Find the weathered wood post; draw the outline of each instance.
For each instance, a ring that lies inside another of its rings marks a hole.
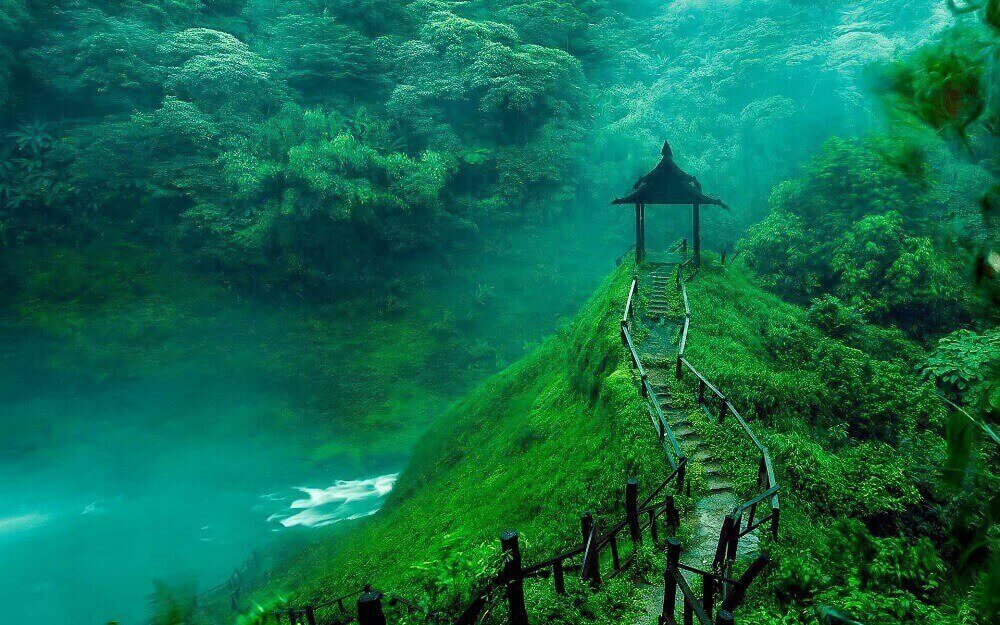
[[[649,524],[652,539],[654,546],[658,543],[658,535],[657,522],[656,515],[654,509],[649,509],[647,513],[648,514]]]
[[[510,625],[528,625],[528,620],[524,595],[523,582],[521,575],[522,563],[519,548],[519,537],[517,531],[509,530],[501,533],[501,546],[505,557],[504,560],[503,577],[506,583],[506,592],[508,604],[509,621]]]
[[[767,476],[764,456],[761,455],[758,468],[757,488],[760,489],[765,490],[770,487],[765,485],[767,481]],[[746,526],[749,528],[752,525],[756,515],[756,511],[758,503],[756,502],[750,505]]]
[[[601,580],[599,561],[599,547],[594,518],[592,512],[588,511],[581,515],[581,529],[584,547],[583,579],[590,582],[590,585],[595,589],[599,587]]]
[[[734,617],[732,613],[726,610],[720,610],[716,617],[715,625],[733,625],[734,621]]]
[[[626,518],[631,539],[635,543],[641,542],[641,532],[639,520],[638,503],[638,480],[634,478],[628,478],[626,485],[625,496]]]
[[[714,603],[716,583],[714,577],[708,573],[702,573],[703,597],[703,607],[706,613],[710,616],[712,615],[714,608]]]
[[[684,625],[693,625],[693,606],[686,594],[684,598],[683,621]]]
[[[727,551],[730,544],[730,534],[733,529],[733,519],[732,515],[727,515],[724,520],[720,533],[719,541],[717,545],[717,550],[713,562],[713,569],[718,570],[726,558]]]
[[[696,202],[693,206],[693,237],[694,259],[694,265],[700,267],[701,255],[700,222],[700,204]]]
[[[617,534],[611,534],[609,538],[609,545],[611,550],[612,556],[613,570],[617,573],[620,569],[620,558],[617,541]]]
[[[728,402],[723,396],[722,402],[719,413],[719,423],[722,424],[724,420],[727,415],[728,407]]]
[[[381,592],[375,590],[367,589],[358,599],[357,605],[358,613],[358,625],[386,625],[387,621],[383,609],[382,600],[383,596]]]
[[[681,458],[679,462],[681,463],[678,469],[677,474],[677,491],[680,492],[683,490],[686,474],[686,458]]]
[[[665,502],[665,513],[667,525],[671,528],[671,533],[674,533],[679,526],[679,511],[676,505],[675,500],[673,495],[666,495]]]
[[[566,594],[564,578],[564,566],[562,560],[557,560],[553,565],[553,576],[555,589],[557,594]]]
[[[740,536],[741,519],[743,515],[727,515],[727,518],[731,518],[729,538],[729,544],[727,548],[727,560],[731,562],[735,561],[738,551],[738,544]]]
[[[316,622],[314,608],[311,606],[306,606],[305,611],[306,621],[307,625],[316,625]]]
[[[703,404],[705,400],[705,392],[706,388],[705,381],[699,377],[699,381],[697,401],[699,404]]]
[[[676,567],[679,563],[680,553],[680,540],[674,536],[667,539],[667,563],[664,574],[664,596],[662,610],[661,614],[658,620],[660,625],[665,625],[673,622],[675,610],[677,587],[677,582],[675,576]]]

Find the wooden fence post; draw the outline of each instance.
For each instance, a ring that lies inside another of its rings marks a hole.
[[[504,556],[503,578],[506,583],[506,592],[508,604],[509,621],[510,625],[528,625],[528,620],[524,595],[523,582],[521,575],[522,564],[519,548],[519,537],[517,531],[509,530],[501,533],[501,545]]]
[[[599,561],[599,547],[594,518],[592,512],[588,511],[581,515],[581,529],[585,551],[584,553],[583,572],[583,579],[590,582],[591,586],[596,589],[600,585],[601,581]]]
[[[763,455],[762,455],[759,462],[757,484],[758,489],[765,490],[770,487],[765,485],[767,480],[764,459]],[[756,511],[758,503],[756,502],[750,506],[746,525],[748,528],[752,526],[756,515]]]
[[[726,558],[726,553],[728,549],[730,542],[729,536],[733,529],[732,525],[733,517],[730,515],[726,515],[720,532],[720,536],[715,557],[713,563],[713,569],[718,569]]]
[[[662,610],[659,620],[659,625],[664,625],[668,623],[673,623],[675,611],[677,584],[674,574],[677,564],[679,564],[680,550],[680,540],[674,536],[667,539],[667,563],[664,574],[664,596]]]
[[[358,625],[386,625],[387,621],[383,610],[382,601],[383,596],[382,593],[374,590],[367,590],[358,599],[357,605],[358,611]]]
[[[634,478],[628,478],[626,485],[625,497],[626,517],[631,539],[635,543],[641,542],[641,531],[639,522],[638,501],[638,480]]]
[[[613,568],[616,574],[620,569],[620,557],[618,549],[617,540],[617,534],[611,534],[609,538],[609,544],[611,551],[612,557]]]
[[[654,509],[649,509],[647,513],[649,520],[649,524],[651,536],[654,546],[658,543],[658,534],[656,514]]]
[[[307,606],[305,609],[305,613],[307,625],[316,625],[316,622],[314,608],[311,606]]]
[[[686,457],[681,459],[682,465],[678,468],[677,477],[677,491],[680,492],[683,490],[685,480],[686,472]]]
[[[728,404],[727,400],[724,398],[722,398],[722,404],[720,408],[719,415],[719,423],[722,424],[727,414]]]
[[[700,226],[700,204],[696,202],[693,206],[693,222],[694,240],[693,238],[694,263],[695,267],[700,267],[701,263]]]
[[[702,405],[706,399],[704,397],[706,388],[705,381],[699,378],[699,382],[697,402]]]
[[[693,606],[687,596],[685,594],[684,600],[683,621],[684,625],[693,625]]]
[[[731,562],[736,560],[738,550],[738,546],[741,523],[741,516],[727,515],[727,519],[731,519],[729,538],[729,545],[727,548],[727,559]]]
[[[707,573],[702,574],[703,590],[703,601],[702,601],[705,612],[710,616],[712,615],[714,608],[714,601],[716,584],[713,576]]]
[[[558,594],[566,594],[564,578],[564,568],[562,560],[557,560],[553,565],[553,574],[555,589]]]
[[[679,525],[679,512],[673,495],[667,495],[665,498],[665,513],[667,525],[671,528],[672,532],[671,533],[675,532]]]

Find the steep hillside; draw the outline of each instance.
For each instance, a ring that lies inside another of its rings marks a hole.
[[[996,490],[989,448],[976,453],[976,466],[957,490],[944,484],[946,413],[932,388],[914,370],[923,352],[896,330],[875,327],[817,303],[805,311],[761,290],[746,267],[709,260],[688,285],[692,312],[687,358],[708,376],[746,416],[772,454],[783,491],[779,540],[759,536],[775,563],[740,612],[740,623],[815,622],[830,613],[851,613],[866,622],[966,622],[988,622],[990,576],[978,568],[989,551],[987,500]],[[523,360],[499,374],[443,414],[420,443],[384,510],[358,527],[321,541],[280,565],[270,584],[256,595],[263,606],[322,601],[369,583],[409,599],[428,611],[455,614],[465,605],[478,579],[497,569],[498,533],[509,528],[520,530],[526,563],[539,561],[580,540],[576,515],[589,508],[601,516],[619,515],[625,478],[637,475],[645,492],[666,474],[666,464],[638,397],[617,331],[633,267],[626,264],[609,277],[575,320]],[[643,617],[643,596],[629,580],[618,578],[595,595],[571,583],[568,597],[554,595],[549,582],[526,583],[530,622],[619,622]],[[730,423],[721,426],[701,413],[687,384],[670,382],[670,393],[710,447],[737,492],[750,491],[758,458]],[[680,500],[686,514],[706,487],[696,463],[691,498]],[[649,576],[658,575],[663,562],[646,552],[641,562]],[[682,512],[681,539],[690,534],[691,517]],[[962,536],[981,546],[962,553]]]
[[[918,371],[925,354],[897,330],[869,325],[851,311],[821,298],[805,311],[759,289],[751,273],[738,264],[726,267],[710,266],[688,283],[693,318],[687,357],[720,387],[749,420],[771,453],[783,488],[781,538],[769,547],[776,561],[764,583],[753,590],[756,608],[740,615],[742,623],[809,622],[835,612],[850,614],[865,623],[914,622],[991,622],[990,583],[995,589],[996,575],[983,567],[995,527],[989,502],[997,492],[995,446],[973,444],[971,461],[956,486],[941,479],[948,460],[946,437],[948,416],[932,385],[921,380]],[[735,480],[753,480],[754,472],[737,470],[756,461],[751,449],[724,429],[714,429],[715,447],[728,453]]]
[[[291,590],[294,601],[322,600],[368,583],[414,600],[433,610],[457,610],[467,601],[475,580],[496,565],[499,532],[513,528],[521,532],[525,561],[538,561],[579,540],[579,514],[588,508],[600,515],[619,514],[626,478],[638,476],[642,493],[664,478],[668,467],[641,407],[619,339],[619,321],[633,267],[625,264],[609,277],[575,319],[526,358],[501,373],[446,411],[421,441],[384,510],[352,532],[315,545],[279,567],[280,573],[261,594],[262,605],[270,605]],[[583,601],[584,593],[558,600],[545,583],[527,585],[529,609],[560,614],[568,621],[578,622],[588,614],[609,617],[639,607],[629,596],[629,584],[619,580],[620,592],[603,592]]]

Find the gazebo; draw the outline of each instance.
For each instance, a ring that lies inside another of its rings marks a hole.
[[[720,200],[702,193],[701,185],[695,177],[683,171],[674,163],[670,146],[666,141],[661,151],[662,158],[659,164],[651,171],[638,179],[633,186],[633,192],[625,197],[615,199],[611,204],[635,204],[636,242],[636,263],[642,263],[646,257],[645,241],[645,206],[650,205],[692,205],[694,264],[700,266],[700,205],[713,205],[728,209],[727,205]]]

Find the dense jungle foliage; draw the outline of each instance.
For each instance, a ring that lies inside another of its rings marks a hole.
[[[769,189],[831,132],[862,130],[872,125],[859,75],[867,62],[887,56],[923,25],[921,8],[900,11],[890,3],[739,3],[581,2],[316,1],[188,0],[161,2],[4,0],[0,13],[0,116],[9,137],[2,156],[4,246],[56,241],[69,245],[104,233],[110,225],[168,248],[191,265],[215,272],[249,294],[264,289],[342,296],[367,288],[383,292],[393,279],[488,241],[499,225],[546,221],[604,204],[612,190],[646,165],[651,147],[668,134],[691,171],[741,211],[725,220],[712,239],[731,243],[743,226],[763,216]]]
[[[579,532],[567,510],[619,514],[621,481],[631,474],[650,484],[665,473],[618,340],[618,320],[633,266],[627,257],[571,322],[564,321],[631,243],[631,214],[606,204],[650,166],[662,141],[669,138],[680,166],[734,209],[702,214],[707,265],[689,285],[694,316],[689,356],[741,407],[772,452],[785,494],[781,540],[765,543],[775,560],[739,615],[741,623],[831,623],[844,614],[865,623],[995,623],[1000,609],[1000,501],[997,497],[1000,419],[1000,2],[778,0],[0,0],[0,329],[2,373],[30,368],[31,385],[57,371],[103,388],[127,379],[237,378],[250,389],[274,393],[250,417],[219,432],[256,435],[250,454],[268,455],[272,439],[291,440],[294,460],[318,470],[372,472],[407,464],[381,512],[367,520],[312,530],[269,553],[273,572],[235,619],[254,623],[261,609],[333,596],[363,583],[376,583],[441,614],[455,615],[498,560],[496,533],[515,525],[534,561],[574,542]],[[539,584],[528,587],[532,623],[633,622],[646,609],[640,592],[621,577],[597,595],[573,583],[566,598]],[[47,423],[0,416],[0,463],[49,461],[68,452],[51,442],[75,437]],[[149,621],[155,625],[232,622],[233,614],[196,608],[187,578],[156,583]],[[742,489],[755,477],[731,432],[713,429],[692,403],[691,414]],[[688,235],[686,212],[651,208],[651,248]],[[26,504],[0,494],[0,540],[19,518]],[[16,377],[0,376],[0,399],[32,394]],[[653,579],[663,571],[659,553],[642,553],[641,568]],[[93,592],[84,584],[53,599],[72,607]]]

